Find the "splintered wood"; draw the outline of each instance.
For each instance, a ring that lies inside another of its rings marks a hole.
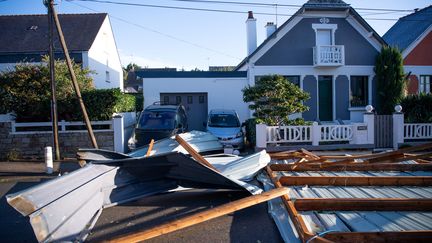
[[[114,239],[113,239],[108,242],[138,242],[152,238],[184,228],[218,217],[255,205],[284,195],[288,194],[289,190],[286,188],[282,187],[265,192],[261,194],[248,197],[235,201],[210,209],[179,219],[173,221],[153,228],[127,235]]]
[[[432,186],[432,176],[348,176],[352,174],[342,172],[357,171],[378,171],[387,172],[432,171],[432,142],[418,146],[405,148],[390,152],[374,154],[357,155],[319,156],[305,149],[273,153],[269,154],[273,160],[290,160],[291,163],[274,163],[266,167],[267,172],[275,187],[311,186],[330,187],[338,186],[342,187],[351,186]],[[289,215],[302,242],[420,242],[429,242],[432,237],[432,230],[369,232],[328,232],[322,235],[316,235],[310,231],[299,211],[413,211],[431,212],[432,208],[432,198],[300,198],[292,199],[287,195],[283,195],[282,200]],[[320,172],[328,172],[340,172],[335,174],[328,173],[322,176],[316,176]],[[297,174],[292,172],[309,172],[315,172],[313,176],[303,173]],[[281,171],[291,172],[283,175],[276,173]],[[404,161],[416,161],[408,163]]]
[[[271,158],[275,160],[292,160],[294,163],[272,165],[272,170],[294,170],[292,171],[317,170],[341,171],[348,170],[365,170],[360,167],[362,166],[367,166],[369,170],[380,170],[385,169],[385,166],[391,165],[392,168],[398,170],[399,165],[401,170],[404,166],[409,170],[425,170],[430,171],[430,165],[432,165],[432,152],[428,152],[418,153],[424,150],[428,150],[432,149],[432,143],[428,143],[422,145],[405,148],[390,152],[371,154],[353,155],[341,155],[319,156],[311,152],[304,149],[270,153]],[[423,164],[426,166],[414,166],[415,169],[410,169],[410,166],[406,166],[400,162],[410,161],[414,161],[418,164]]]

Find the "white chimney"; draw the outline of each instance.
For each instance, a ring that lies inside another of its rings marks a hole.
[[[257,47],[257,39],[256,24],[256,20],[253,16],[253,12],[252,11],[248,11],[248,19],[246,20],[247,42],[247,54],[249,55],[253,53]]]
[[[272,22],[267,22],[266,27],[265,25],[266,31],[267,36],[266,34],[266,36],[267,38],[271,36],[276,30],[277,29],[276,25]]]

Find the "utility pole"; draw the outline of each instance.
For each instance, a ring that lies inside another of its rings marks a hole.
[[[58,133],[58,125],[57,108],[56,93],[55,70],[54,62],[55,60],[54,52],[53,31],[53,17],[51,9],[49,6],[53,5],[53,0],[44,0],[44,3],[48,10],[48,18],[49,40],[49,65],[50,73],[51,95],[51,116],[52,124],[53,140],[53,144],[55,155],[55,160],[60,160],[59,138]]]
[[[78,100],[80,105],[85,122],[89,137],[94,148],[98,149],[98,146],[91,125],[86,109],[85,105],[83,101],[78,83],[73,68],[71,61],[66,43],[64,37],[58,17],[54,7],[53,0],[49,0],[50,2],[49,7],[51,11],[53,18],[58,34],[61,45],[66,59],[66,61],[72,81],[73,86]]]

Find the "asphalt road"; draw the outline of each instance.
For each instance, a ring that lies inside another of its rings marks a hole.
[[[121,205],[105,209],[104,210],[88,238],[87,242],[98,242],[114,238],[121,235],[150,228],[171,220],[235,200],[247,196],[247,193],[225,190],[195,190],[167,193],[145,198]],[[186,228],[148,240],[147,242],[283,242],[273,221],[267,213],[267,204],[263,203],[246,209]],[[24,217],[7,204],[5,195],[22,190],[48,179],[40,179],[35,178],[30,182],[8,182],[0,183],[0,242],[36,242],[28,217]]]

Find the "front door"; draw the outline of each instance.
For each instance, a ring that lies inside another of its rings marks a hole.
[[[333,91],[332,82],[332,76],[318,76],[319,92],[319,117],[320,121],[332,121],[333,119],[333,94],[332,89]]]

